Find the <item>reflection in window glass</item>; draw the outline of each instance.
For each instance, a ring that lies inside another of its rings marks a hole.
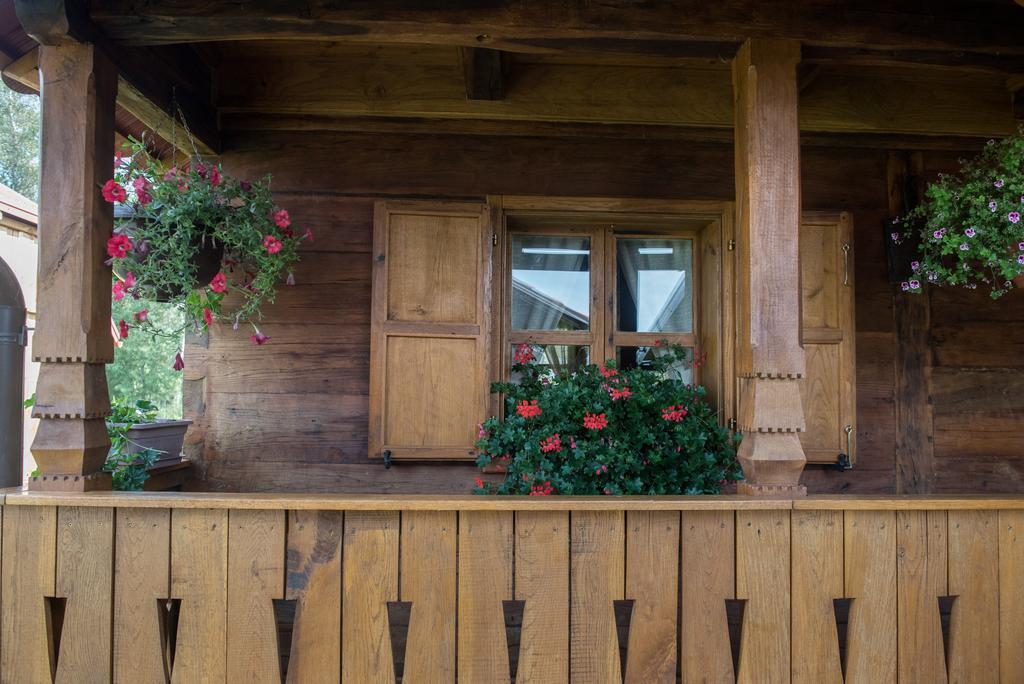
[[[512,235],[512,303],[511,320],[512,328],[518,330],[589,330],[590,268],[590,239],[585,237],[565,237],[522,235]]]
[[[616,258],[617,266],[618,330],[625,332],[693,332],[692,291],[692,241],[688,239],[631,238],[617,240]]]
[[[580,345],[534,344],[530,344],[534,359],[533,364],[539,367],[541,371],[553,376],[574,371],[590,363],[589,347]],[[513,372],[511,380],[516,383],[519,377]],[[512,345],[511,353],[514,358],[517,345]]]
[[[667,350],[652,346],[646,347],[617,347],[616,352],[616,358],[619,369],[628,370],[636,368],[650,368],[652,360],[666,354]],[[686,360],[678,361],[668,369],[668,377],[680,380],[687,384],[693,384],[693,349],[686,349]]]

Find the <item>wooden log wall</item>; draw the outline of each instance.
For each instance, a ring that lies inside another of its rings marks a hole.
[[[226,682],[513,682],[844,682],[1020,682],[1024,676],[1024,536],[1024,503],[1020,498],[872,499],[813,497],[795,501],[763,501],[737,497],[493,499],[470,497],[173,495],[8,495],[2,512],[2,681]]]
[[[186,348],[186,414],[197,422],[189,437],[188,454],[198,465],[192,488],[233,491],[292,491],[465,492],[478,473],[470,464],[399,464],[388,470],[367,458],[371,246],[373,202],[382,197],[435,197],[478,200],[490,194],[733,200],[734,191],[732,149],[723,142],[594,138],[331,132],[327,131],[236,131],[225,134],[225,168],[245,178],[272,173],[275,193],[298,226],[312,228],[317,238],[303,252],[294,287],[282,287],[261,328],[272,340],[262,348],[251,345],[244,332],[217,327],[206,340],[191,340]],[[884,243],[888,205],[886,173],[888,150],[850,142],[845,146],[825,146],[813,139],[801,148],[802,201],[804,210],[851,211],[855,226],[858,457],[855,469],[844,473],[809,467],[803,478],[811,492],[891,493],[895,490],[894,333],[893,290],[888,281]],[[933,298],[937,462],[939,491],[1018,490],[1024,487],[1024,460],[1016,459],[1013,426],[1023,410],[1017,398],[1020,385],[1020,292],[992,305],[984,297],[942,292]],[[932,167],[944,168],[957,159],[953,152],[924,152]],[[968,405],[959,386],[973,382]]]

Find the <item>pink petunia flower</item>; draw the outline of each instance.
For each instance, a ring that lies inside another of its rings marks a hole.
[[[107,241],[107,252],[110,257],[115,258],[125,258],[129,252],[131,252],[134,246],[130,238],[125,235],[115,234]]]
[[[970,227],[965,230],[965,235],[970,238],[971,238],[975,237],[976,233],[976,232],[975,228],[971,227]]]
[[[118,325],[119,330],[118,331],[121,339],[127,339],[129,335],[129,329],[128,325],[125,320],[121,319]]]
[[[124,283],[119,280],[113,284],[112,288],[112,292],[113,300],[118,302],[124,299],[125,293]]]
[[[916,272],[920,267],[920,263],[917,261],[911,261],[910,266],[911,270]]]
[[[1021,221],[1021,214],[1018,212],[1010,212],[1008,215],[1008,219],[1011,223],[1015,224]]]
[[[134,313],[133,318],[138,323],[145,323],[148,319],[148,309],[142,309]]]
[[[960,245],[959,249],[962,251],[968,251],[970,248],[968,244],[964,243]]]
[[[266,235],[263,241],[263,246],[269,254],[275,254],[280,251],[283,245],[282,242],[272,235]]]
[[[124,187],[114,179],[106,181],[102,189],[102,196],[107,202],[116,203],[124,202],[126,198],[126,192]]]
[[[175,354],[174,362],[172,366],[174,370],[179,371],[183,371],[185,364],[180,352]]]
[[[274,212],[273,217],[274,223],[281,228],[287,228],[291,223],[289,214],[287,210],[281,209]]]
[[[211,327],[213,323],[213,316],[212,311],[209,307],[204,307],[203,312],[203,317],[207,327]]]
[[[266,343],[270,338],[262,333],[257,329],[255,333],[250,336],[250,340],[256,345],[260,346]]]
[[[989,202],[988,206],[990,210],[990,211],[994,212],[996,211],[998,206],[996,200],[995,202],[994,200]]]
[[[223,273],[217,273],[212,279],[209,284],[212,291],[218,293],[222,293],[226,291],[227,287],[227,283],[226,278]]]

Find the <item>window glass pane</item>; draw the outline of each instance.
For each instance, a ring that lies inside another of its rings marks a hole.
[[[565,237],[522,235],[512,235],[512,303],[511,320],[512,328],[518,330],[589,330],[590,274],[590,239],[586,237]]]
[[[572,372],[590,363],[590,351],[589,346],[574,345],[530,344],[534,359],[533,364],[539,367],[542,371],[554,376],[565,372]],[[511,352],[514,358],[517,345],[512,345]],[[514,373],[511,379],[515,383],[519,378]]]
[[[617,240],[616,256],[617,266],[618,330],[625,332],[679,332],[693,332],[692,290],[692,241],[688,239],[630,238]]]
[[[645,347],[617,347],[616,352],[616,358],[618,367],[623,370],[628,370],[636,368],[650,368],[652,360],[665,354],[667,350],[652,346]],[[687,384],[693,384],[693,349],[686,349],[686,360],[678,361],[668,369],[668,377],[680,380]]]

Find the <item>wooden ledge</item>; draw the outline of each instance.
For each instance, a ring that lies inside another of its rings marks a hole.
[[[794,499],[739,496],[645,497],[516,497],[480,496],[348,494],[330,495],[271,493],[235,494],[175,492],[102,492],[68,493],[9,490],[3,497],[3,504],[13,506],[82,506],[87,507],[276,510],[421,510],[490,511],[544,510],[549,511],[623,511],[779,510],[979,510],[1024,509],[1024,495],[890,496],[816,496]]]

